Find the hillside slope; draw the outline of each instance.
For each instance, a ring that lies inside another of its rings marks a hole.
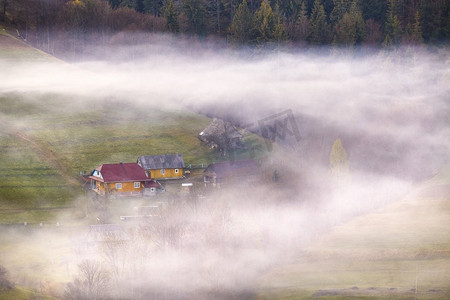
[[[57,92],[40,92],[40,82],[36,82],[36,90],[22,91],[19,86],[9,87],[0,84],[0,223],[45,222],[51,220],[58,210],[75,206],[74,200],[84,193],[78,179],[81,171],[87,172],[104,163],[135,162],[139,155],[182,153],[186,164],[204,164],[224,158],[200,142],[196,136],[209,124],[210,119],[180,107],[164,108],[155,96],[149,96],[146,102],[133,100],[131,96],[123,95],[111,99],[96,95],[74,96],[61,85]],[[51,56],[33,48],[0,29],[0,63],[9,66],[17,63],[19,69],[34,67],[46,77],[58,77],[46,68],[49,62],[53,65],[64,64],[65,67],[80,69],[80,74],[86,74],[82,68],[66,64]]]
[[[292,298],[329,297],[336,299],[351,297],[410,299],[447,299],[450,295],[450,166],[446,166],[434,179],[423,183],[401,200],[380,210],[354,219],[346,224],[336,227],[328,234],[320,238],[301,255],[296,263],[279,267],[264,277],[262,294],[275,298]]]
[[[10,34],[5,29],[0,26],[0,59],[13,60],[30,61],[58,61],[60,60],[46,53],[27,44],[23,40],[14,37]]]

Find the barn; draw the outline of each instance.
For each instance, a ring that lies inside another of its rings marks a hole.
[[[162,180],[175,179],[180,179],[184,177],[183,169],[185,168],[183,157],[181,154],[166,154],[162,155],[156,155],[138,156],[137,164],[143,168],[147,173],[148,177],[152,179]]]

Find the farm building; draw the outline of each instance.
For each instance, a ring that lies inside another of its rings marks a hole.
[[[144,187],[144,191],[143,195],[146,196],[153,196],[157,194],[165,191],[165,189],[159,182],[155,180],[153,180],[145,182]]]
[[[203,172],[204,181],[205,185],[210,184],[214,186],[220,186],[221,184],[233,182],[247,182],[254,181],[259,174],[259,166],[252,160],[239,160],[237,161],[229,161],[214,163],[210,164]]]
[[[107,197],[111,195],[138,196],[142,196],[146,183],[151,180],[147,175],[143,168],[142,168],[136,163],[120,163],[116,164],[104,164],[94,169],[89,177],[90,181],[90,189],[97,193],[99,195]]]
[[[179,179],[184,177],[183,170],[185,166],[183,158],[181,154],[166,154],[164,155],[159,155],[139,156],[137,162],[147,173],[148,177],[152,179],[164,180],[167,179]]]
[[[225,153],[227,150],[243,148],[242,135],[231,123],[220,119],[214,118],[210,124],[201,132],[200,132],[198,137],[200,140],[211,148],[216,148],[221,151]]]

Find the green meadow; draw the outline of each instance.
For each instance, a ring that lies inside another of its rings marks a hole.
[[[32,209],[70,207],[74,205],[73,200],[83,192],[79,177],[81,172],[89,172],[103,163],[136,162],[138,155],[147,155],[173,153],[182,153],[186,166],[205,164],[225,159],[218,153],[202,144],[196,136],[209,124],[210,119],[182,108],[174,110],[162,110],[152,105],[144,105],[118,99],[110,102],[96,99],[77,99],[62,95],[21,94],[15,93],[0,95],[0,113],[5,116],[0,136],[0,210],[0,222],[23,222],[28,218],[28,222],[41,222],[55,214],[51,211],[32,211]],[[248,133],[243,136],[246,146],[256,147],[261,154],[264,149],[262,139]],[[249,156],[244,149],[235,154],[237,158]],[[23,211],[16,209],[29,209]]]

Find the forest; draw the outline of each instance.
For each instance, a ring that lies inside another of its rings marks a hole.
[[[203,39],[220,40],[231,46],[255,46],[260,47],[286,45],[297,47],[304,47],[330,45],[349,48],[357,46],[384,47],[395,47],[400,45],[435,44],[448,43],[450,35],[450,1],[446,0],[261,0],[72,0],[0,0],[0,21],[11,28],[17,29],[17,34],[31,44],[54,55],[67,51],[77,52],[82,51],[84,45],[94,42],[104,45],[111,42],[111,38],[120,33],[134,32],[155,33],[168,33]]]

